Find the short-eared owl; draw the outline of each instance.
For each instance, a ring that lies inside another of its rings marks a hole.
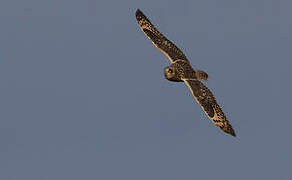
[[[189,61],[182,51],[174,44],[170,41],[161,33],[156,28],[139,9],[136,12],[136,18],[140,27],[146,35],[158,49],[164,53],[168,57],[171,62],[171,65],[165,68],[164,71],[165,78],[170,81],[181,82],[185,82],[191,91],[193,95],[197,101],[201,106],[205,112],[214,123],[227,133],[231,134],[232,136],[236,136],[235,132],[226,117],[222,110],[216,101],[212,93],[200,80],[208,80],[208,74],[202,70],[194,69],[191,65]]]

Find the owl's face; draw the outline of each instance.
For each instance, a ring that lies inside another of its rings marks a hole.
[[[182,81],[176,68],[177,67],[171,66],[167,66],[169,67],[165,67],[164,70],[164,74],[166,79],[170,81],[178,82],[182,82]]]

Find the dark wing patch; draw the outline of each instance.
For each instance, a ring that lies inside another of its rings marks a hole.
[[[140,10],[138,9],[136,12],[136,18],[140,27],[146,35],[158,49],[166,55],[170,60],[172,62],[179,59],[188,61],[186,57],[182,51],[174,44],[169,40],[161,33],[156,29],[156,28]]]
[[[216,100],[211,91],[201,82],[197,80],[184,80],[187,85],[190,89],[193,95],[197,101],[201,106],[205,112],[213,122],[225,132],[231,134],[232,136],[236,136],[235,132],[226,117],[224,113],[216,101]]]

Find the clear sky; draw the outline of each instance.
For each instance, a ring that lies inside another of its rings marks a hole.
[[[48,1],[30,0],[0,0],[0,7],[0,180],[90,180],[192,180],[196,179],[205,180],[213,179],[238,180],[254,179],[275,180],[291,180],[292,152],[291,134],[292,90],[291,78],[292,56],[292,0],[182,0],[178,1],[172,0],[103,1],[99,0],[52,0]],[[195,67],[208,72],[210,79],[206,84],[214,93],[237,133],[236,138],[224,133],[211,122],[193,98],[186,85],[167,81],[163,74],[163,67],[170,65],[167,57],[157,50],[138,27],[135,17],[136,8],[141,9],[162,32],[182,49]]]

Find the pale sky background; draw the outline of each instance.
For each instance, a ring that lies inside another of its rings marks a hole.
[[[0,180],[179,180],[209,180],[213,179],[236,180],[256,179],[269,180],[292,180],[292,150],[291,131],[292,93],[292,0],[286,0],[143,0],[132,1],[66,0],[0,0]],[[224,133],[209,120],[184,84],[171,82],[164,79],[163,68],[169,64],[168,59],[154,47],[138,27],[135,17],[136,8],[141,9],[162,32],[182,49],[195,67],[207,71],[211,79],[206,84],[214,93],[237,133],[236,138]]]

